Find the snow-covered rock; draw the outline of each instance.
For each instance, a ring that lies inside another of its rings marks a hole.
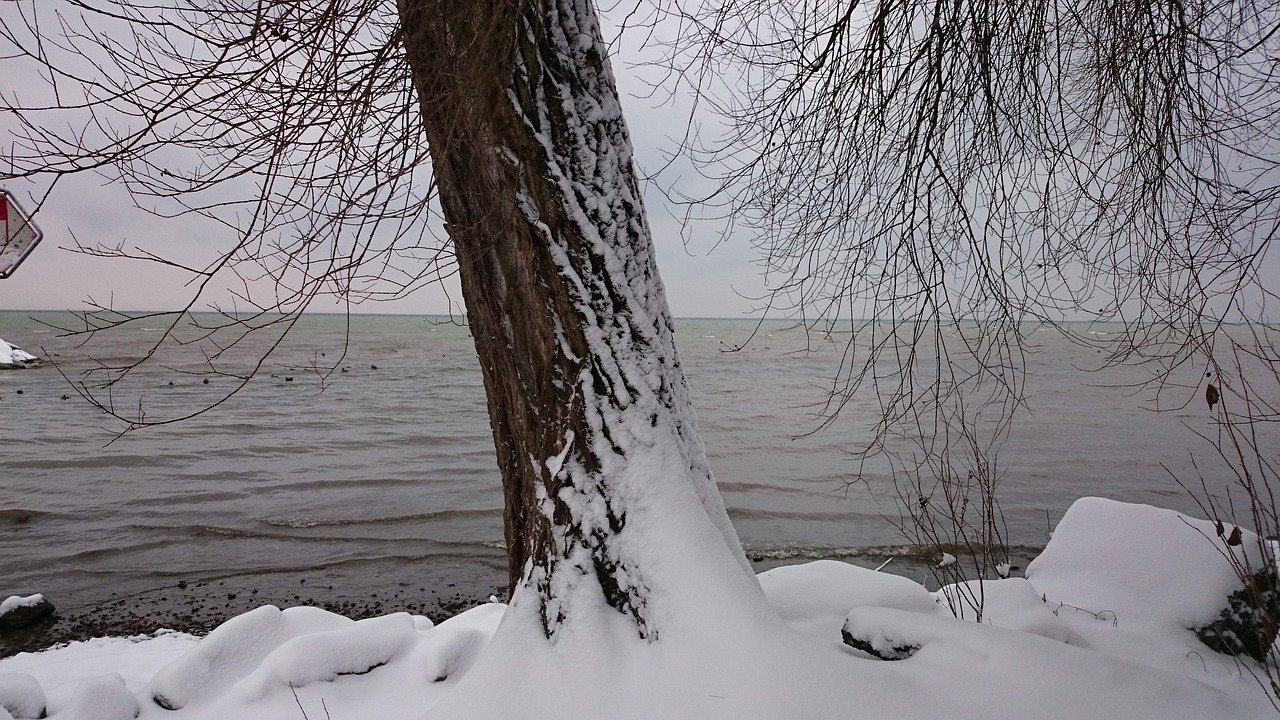
[[[1203,680],[1215,673],[1232,674],[1237,658],[1215,654],[1193,632],[1222,614],[1229,596],[1243,584],[1230,558],[1241,568],[1266,567],[1256,536],[1242,531],[1242,541],[1233,545],[1211,523],[1168,510],[1095,498],[1084,498],[1073,504],[1057,527],[1046,549],[1028,568],[1025,578],[973,581],[944,586],[934,596],[945,612],[909,614],[899,611],[889,612],[865,602],[851,609],[841,630],[846,643],[883,659],[902,659],[927,650],[929,643],[952,637],[946,625],[921,616],[941,616],[946,620],[980,621],[981,625],[1012,630],[1167,672],[1172,671]]]
[[[1241,580],[1227,558],[1234,556],[1241,563],[1257,569],[1265,566],[1255,534],[1246,532],[1242,544],[1229,547],[1210,521],[1192,518],[1171,510],[1094,498],[1081,498],[1068,509],[1043,553],[1029,564],[1025,575],[1051,607],[1067,607],[1103,616],[1126,628],[1140,627],[1175,634],[1213,621],[1226,605],[1227,597],[1241,587]]]
[[[901,576],[876,571],[834,560],[822,560],[804,564],[778,567],[759,574],[758,579],[769,601],[785,622],[801,633],[840,644],[842,623],[851,608],[863,606],[886,607],[927,614],[936,613],[940,608],[928,591],[918,583]]]
[[[19,369],[39,366],[43,363],[41,359],[0,338],[0,369]]]
[[[1252,532],[1242,531],[1240,544],[1230,546],[1211,521],[1193,518],[1171,510],[1098,498],[1081,498],[1068,509],[1043,553],[1030,563],[1025,574],[1052,613],[1062,619],[1076,638],[1072,643],[1147,664],[1180,670],[1197,676],[1216,666],[1233,667],[1236,659],[1211,652],[1196,636],[1194,630],[1214,621],[1227,606],[1229,597],[1243,585],[1230,558],[1242,567],[1261,568],[1266,565],[1258,538]]]
[[[915,613],[882,607],[857,607],[849,612],[841,631],[844,644],[882,660],[904,660],[915,654],[931,636]]]
[[[21,628],[39,621],[53,614],[56,608],[41,593],[28,596],[10,596],[0,603],[0,630]]]
[[[43,594],[39,593],[27,596],[10,596],[0,602],[0,615],[4,615],[21,607],[27,607],[38,606],[46,601]]]

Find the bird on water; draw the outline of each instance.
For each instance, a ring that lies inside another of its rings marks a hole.
[[[1220,394],[1217,388],[1212,383],[1208,383],[1206,389],[1205,398],[1209,406],[1209,409],[1212,410],[1220,398]]]

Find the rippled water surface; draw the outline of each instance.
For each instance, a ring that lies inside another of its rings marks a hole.
[[[254,380],[227,402],[190,420],[115,437],[115,424],[82,400],[54,367],[0,373],[0,410],[6,430],[0,442],[0,595],[41,591],[76,608],[175,583],[239,576],[242,587],[303,571],[366,588],[429,584],[452,569],[503,577],[501,499],[478,367],[467,328],[437,319],[402,316],[352,316],[307,316]],[[902,546],[892,479],[880,468],[855,464],[850,453],[867,439],[872,400],[857,398],[830,427],[818,432],[812,405],[821,401],[844,346],[776,324],[753,335],[750,321],[681,320],[676,332],[713,469],[749,555],[764,563],[807,557],[843,557],[877,564]],[[1152,413],[1150,397],[1122,388],[1139,376],[1078,371],[1097,363],[1094,350],[1070,344],[1048,331],[1035,336],[1042,348],[1030,358],[1029,411],[997,458],[1003,507],[1012,543],[1035,549],[1074,498],[1091,494],[1194,511],[1196,506],[1169,473],[1192,479],[1187,450],[1208,451],[1191,429],[1210,432],[1210,416],[1199,399],[1174,412]],[[195,410],[232,386],[230,377],[203,377],[195,351],[138,372],[111,396],[119,408],[154,419]],[[96,338],[82,348],[21,313],[0,313],[0,337],[55,360],[72,379],[98,360],[109,363],[136,358],[162,330],[160,320]],[[1200,370],[1190,369],[1184,397],[1197,399]],[[326,378],[304,368],[325,362],[339,367]],[[752,338],[742,352],[723,352]]]

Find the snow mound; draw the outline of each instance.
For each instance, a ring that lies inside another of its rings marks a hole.
[[[1265,566],[1259,541],[1253,532],[1241,531],[1239,545],[1228,545],[1213,522],[1146,505],[1124,503],[1098,498],[1081,498],[1067,510],[1043,553],[1028,565],[1026,575],[1049,610],[1062,622],[1074,645],[1203,680],[1206,673],[1238,677],[1240,658],[1212,652],[1192,630],[1216,619],[1228,605],[1228,597],[1243,585],[1232,562],[1257,570]]]
[[[803,634],[839,643],[842,624],[851,607],[886,607],[927,614],[940,612],[939,605],[924,587],[910,579],[832,560],[821,560],[805,564],[779,567],[760,574],[758,579],[770,603],[786,623]]]
[[[1191,518],[1175,511],[1097,498],[1083,498],[1073,503],[1059,523],[1043,553],[1030,563],[1025,574],[1050,607],[1084,611],[1113,620],[1120,626],[1136,626],[1156,631],[1176,632],[1208,623],[1226,606],[1226,598],[1242,584],[1226,557],[1233,555],[1256,570],[1263,567],[1257,535],[1244,531],[1242,544],[1232,548],[1218,535],[1213,522]]]
[[[467,628],[441,630],[436,634],[433,642],[425,646],[422,661],[425,676],[435,682],[442,682],[456,675],[464,674],[488,640],[489,634],[477,629]]]
[[[897,671],[894,682],[900,692],[924,692],[932,701],[913,700],[902,702],[898,717],[1095,719],[1099,718],[1204,720],[1208,718],[1262,719],[1274,713],[1257,687],[1246,689],[1252,680],[1226,674],[1222,665],[1190,676],[1035,635],[941,615],[926,615],[887,608],[856,608],[850,615],[849,628],[869,639],[878,649],[917,648],[908,658],[893,662],[867,660]]]
[[[931,608],[862,603],[849,612],[840,631],[845,642],[882,659],[900,660],[911,656],[940,634],[930,620],[924,620],[920,616],[938,616],[949,622],[960,620],[975,621],[987,626],[1003,628],[1064,643],[1077,639],[1066,624],[1048,608],[1035,587],[1023,577],[969,582],[947,585],[931,595],[935,603]],[[951,627],[945,622],[940,628]]]
[[[140,713],[140,706],[135,696],[128,690],[122,677],[114,672],[105,675],[85,680],[80,683],[68,705],[56,714],[56,718],[66,718],[70,720],[134,720]]]
[[[1073,636],[1069,629],[1047,605],[1037,587],[1024,578],[1008,578],[999,580],[973,581],[945,586],[934,594],[940,604],[954,617],[978,621],[995,626],[1044,637],[1062,642],[1071,642]]]
[[[249,701],[266,696],[272,689],[283,687],[297,689],[319,681],[331,681],[342,675],[361,675],[388,663],[405,647],[415,641],[419,636],[409,613],[398,613],[359,621],[340,629],[308,633],[286,641],[267,655],[256,670],[237,684],[235,691]]]
[[[19,369],[38,366],[42,363],[41,359],[0,338],[0,369]]]
[[[14,719],[33,719],[45,717],[47,701],[43,690],[35,678],[25,673],[0,674],[0,707]]]
[[[322,632],[356,625],[351,619],[313,607],[299,607],[282,610],[274,606],[267,605],[231,619],[214,630],[186,655],[156,674],[149,691],[155,704],[170,710],[180,709],[193,701],[222,693],[260,666],[271,652],[293,638],[308,633]]]
[[[1169,510],[1086,497],[1071,505],[1043,553],[1029,565],[1026,578],[974,581],[945,586],[934,594],[943,610],[943,625],[925,616],[938,614],[886,611],[864,603],[850,611],[841,630],[849,644],[872,655],[895,660],[942,651],[934,645],[974,639],[958,634],[950,625],[956,618],[1093,651],[1100,658],[1125,662],[1219,686],[1222,678],[1241,677],[1237,663],[1243,659],[1214,653],[1196,637],[1193,629],[1217,618],[1242,583],[1228,558],[1253,568],[1263,567],[1260,546],[1252,533],[1242,532],[1242,543],[1230,547],[1211,522],[1191,518]]]

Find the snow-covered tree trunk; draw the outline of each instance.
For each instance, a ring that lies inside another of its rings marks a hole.
[[[679,604],[661,601],[670,587],[702,594],[751,593],[754,580],[709,471],[680,363],[632,161],[631,146],[593,8],[588,0],[399,0],[402,22],[450,238],[455,244],[467,311],[483,370],[491,421],[504,487],[513,605],[541,617],[542,631],[553,640],[582,607],[612,607],[648,640],[656,639]]]

